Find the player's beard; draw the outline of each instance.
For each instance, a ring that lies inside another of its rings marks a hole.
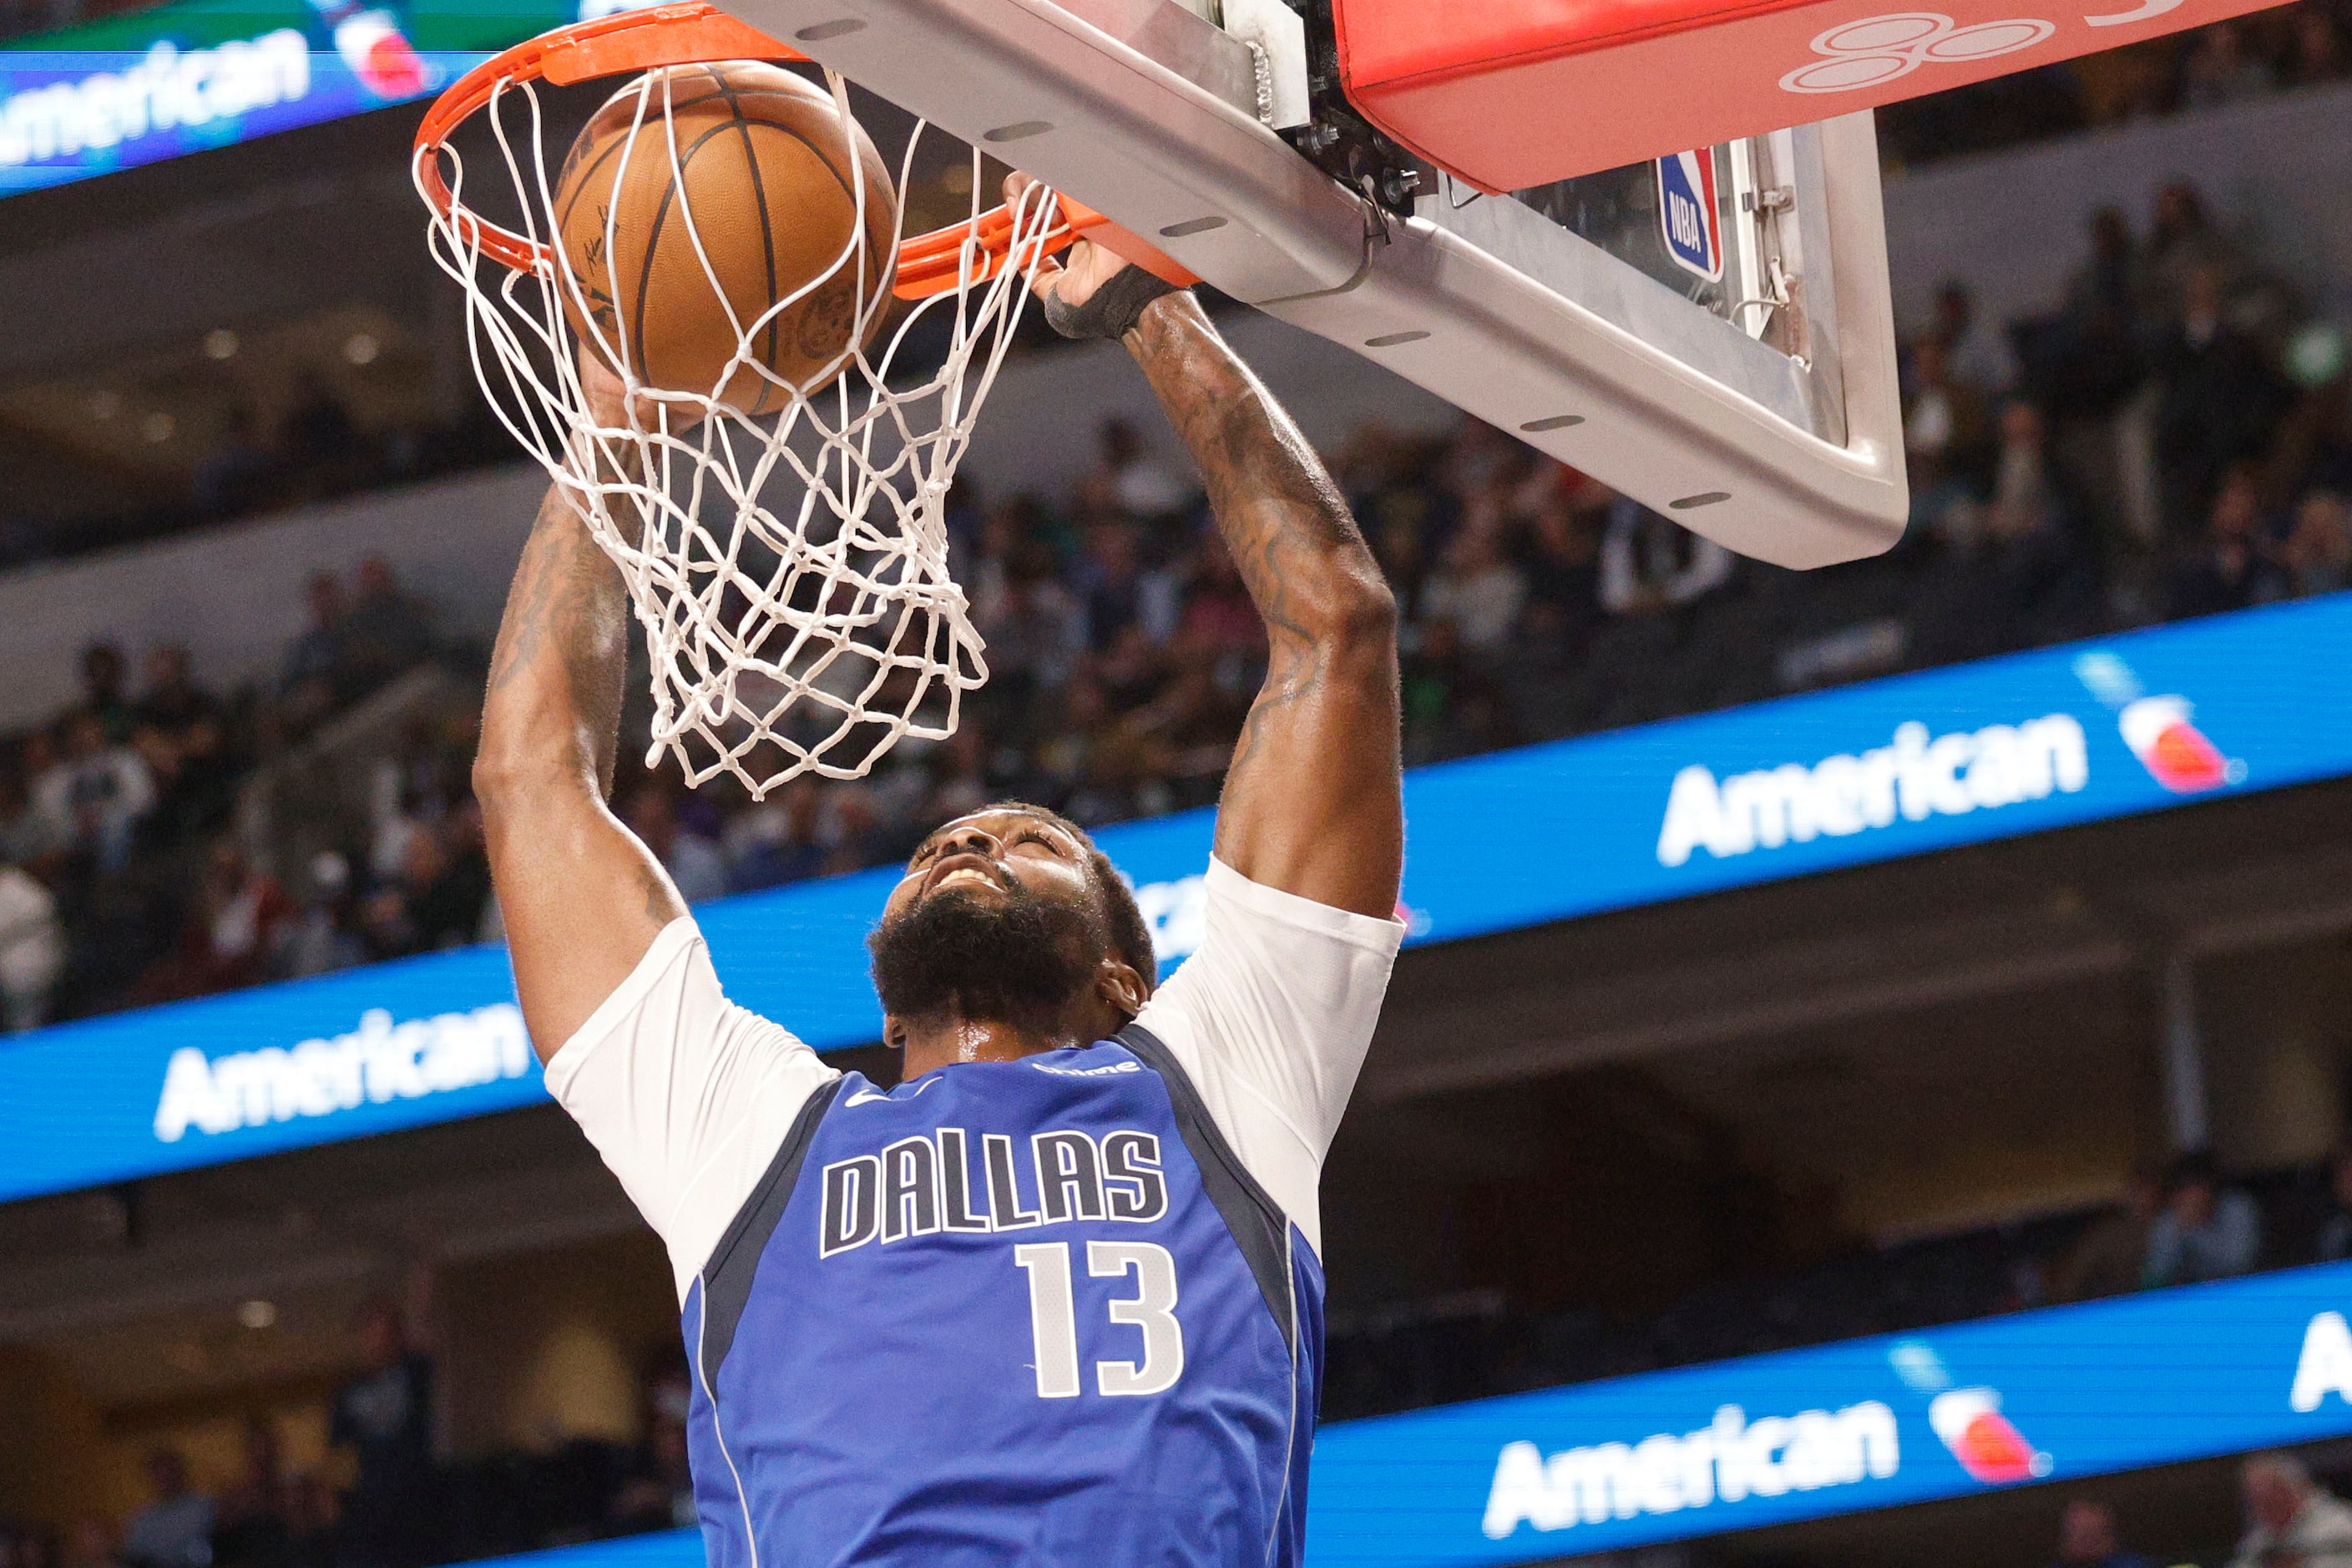
[[[886,1013],[903,1018],[950,1018],[1051,1028],[1067,1005],[1094,977],[1108,944],[1107,922],[1093,903],[1047,898],[1013,883],[1003,899],[985,901],[960,889],[932,894],[884,921],[869,935],[873,982]]]

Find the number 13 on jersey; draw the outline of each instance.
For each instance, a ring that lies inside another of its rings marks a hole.
[[[1108,1302],[1108,1321],[1139,1329],[1142,1335],[1142,1362],[1099,1360],[1095,1365],[1096,1391],[1106,1397],[1159,1394],[1174,1385],[1182,1373],[1184,1356],[1182,1328],[1174,1314],[1179,1290],[1173,1258],[1165,1247],[1146,1242],[1093,1240],[1086,1244],[1088,1275],[1105,1279],[1132,1275],[1139,1293]],[[1033,1243],[1013,1248],[1015,1265],[1027,1273],[1037,1394],[1040,1398],[1076,1398],[1082,1391],[1070,1243]]]

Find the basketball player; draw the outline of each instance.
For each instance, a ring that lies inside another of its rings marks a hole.
[[[691,1461],[707,1550],[715,1567],[1297,1564],[1321,1366],[1318,1171],[1367,1047],[1397,948],[1402,835],[1394,605],[1345,505],[1298,431],[1213,330],[1196,300],[1083,243],[1038,286],[1058,330],[1126,343],[1204,475],[1217,522],[1270,634],[1270,667],[1231,763],[1216,827],[1202,945],[1162,987],[1136,902],[1085,832],[1048,810],[1006,803],[945,823],[917,849],[869,941],[887,1045],[904,1053],[903,1081],[889,1091],[830,1068],[783,1027],[728,1003],[694,922],[658,863],[608,812],[627,620],[624,585],[559,490],[549,494],[517,574],[496,649],[476,776],[521,1003],[556,1099],[575,1117],[669,1250],[692,1363]]]

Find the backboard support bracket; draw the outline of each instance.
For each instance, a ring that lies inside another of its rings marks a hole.
[[[1257,67],[1250,47],[1174,0],[719,0],[728,11],[890,100],[1096,206],[1225,293],[1350,349],[1743,554],[1797,568],[1877,554],[1898,539],[1907,510],[1874,136],[1866,113],[1779,134],[1766,186],[1795,183],[1801,195],[1783,233],[1798,254],[1808,353],[1784,355],[1506,196],[1453,208],[1437,190],[1423,190],[1409,216],[1388,213],[1324,174],[1261,121]]]

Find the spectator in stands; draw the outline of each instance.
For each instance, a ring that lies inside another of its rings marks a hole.
[[[85,1515],[73,1521],[65,1533],[63,1549],[58,1559],[58,1568],[121,1568],[122,1560],[118,1554],[114,1531],[109,1520],[94,1515]]]
[[[2281,586],[2288,595],[2298,598],[2338,591],[2352,584],[2352,508],[2344,497],[2326,490],[2315,490],[2302,498],[2295,510],[2294,523],[2280,551]]]
[[[287,977],[297,978],[333,972],[366,962],[369,952],[359,932],[350,863],[341,853],[324,850],[312,858],[298,901],[300,907],[285,931],[278,961],[279,972]]]
[[[1457,631],[1460,646],[1474,656],[1489,656],[1503,647],[1514,637],[1528,594],[1525,573],[1504,552],[1498,523],[1482,516],[1460,528],[1444,548],[1437,570],[1429,577],[1418,611],[1424,627],[1442,622],[1450,623]]]
[[[987,743],[983,728],[977,723],[965,723],[945,741],[935,744],[923,757],[923,769],[928,787],[922,803],[912,815],[919,821],[937,822],[951,821],[982,808],[994,796],[986,769]]]
[[[146,659],[146,687],[133,710],[132,742],[158,784],[157,816],[160,836],[167,842],[178,842],[214,825],[226,808],[231,787],[225,715],[220,701],[195,683],[187,646],[169,641],[151,647]]]
[[[2057,1553],[2053,1568],[2156,1568],[2153,1561],[2145,1555],[2122,1550],[2115,1510],[2105,1503],[2078,1498],[2069,1502],[2062,1514]]]
[[[64,967],[65,940],[54,896],[45,885],[23,868],[0,861],[0,1035],[33,1029],[47,1021],[50,1000]]]
[[[1990,437],[1989,416],[1981,389],[1970,385],[1952,373],[1949,352],[1940,339],[1929,335],[1914,345],[1911,356],[1911,375],[1904,412],[1906,458],[1912,499],[1910,524],[1940,534],[1947,512],[1955,503],[1969,500]]]
[[[2352,1148],[2339,1148],[2331,1157],[2329,1164],[2329,1207],[2315,1237],[2314,1262],[2334,1262],[2352,1258]]]
[[[153,808],[156,797],[152,776],[142,757],[131,747],[110,742],[98,712],[87,708],[78,709],[65,721],[63,755],[32,783],[32,804],[46,824],[47,839],[76,854],[88,855],[101,872],[120,871],[130,854],[133,831]]]
[[[2283,596],[2287,582],[2267,558],[2262,524],[2260,477],[2252,467],[2240,464],[2225,476],[2212,501],[2205,537],[2176,563],[2170,575],[2168,608],[2176,619],[2243,608],[2260,601]]]
[[[1599,613],[1599,511],[1608,504],[1606,489],[1580,475],[1565,470],[1570,477],[1544,497],[1528,521],[1526,574],[1528,605],[1522,623],[1528,636],[1556,644],[1561,652],[1572,656],[1582,651]],[[1601,491],[1600,507],[1588,504],[1588,495]]]
[[[2214,226],[2198,186],[2183,178],[2170,182],[2159,191],[2153,213],[2147,258],[2149,297],[2142,316],[2156,323],[2178,323],[2191,308],[2193,275],[2200,271],[2210,272],[2214,285],[2213,300],[2221,301],[2245,269],[2244,254]]]
[[[2242,1466],[2242,1487],[2249,1525],[2229,1568],[2352,1568],[2352,1509],[2317,1485],[2302,1461],[2286,1453],[2266,1453],[2250,1457]]]
[[[288,1477],[280,1489],[281,1505],[287,1529],[285,1568],[338,1568],[335,1495],[323,1479],[315,1474],[302,1473]]]
[[[1418,542],[1450,527],[1452,498],[1437,481],[1445,438],[1404,437],[1375,422],[1361,427],[1345,447],[1333,466],[1370,540],[1375,541],[1401,528]],[[1391,575],[1391,589],[1401,586],[1401,580]]]
[[[1139,628],[1147,641],[1155,646],[1165,643],[1174,628],[1178,605],[1175,585],[1165,573],[1146,569],[1141,563],[1135,526],[1122,519],[1096,523],[1088,531],[1087,548],[1076,565],[1072,585],[1085,615],[1087,648],[1097,655],[1108,652],[1130,626]]]
[[[289,643],[281,660],[278,693],[289,730],[299,732],[311,727],[333,707],[337,698],[336,688],[345,666],[344,620],[346,610],[342,584],[333,574],[322,572],[312,575],[306,588],[309,620],[305,629]]]
[[[47,827],[35,813],[26,791],[28,751],[33,750],[32,737],[27,737],[12,756],[5,746],[0,746],[0,863],[29,864],[44,857],[51,847]]]
[[[9,1527],[0,1524],[0,1568],[59,1568],[55,1539],[46,1529],[31,1526]]]
[[[1017,728],[1032,699],[1059,687],[1086,647],[1085,612],[1057,580],[1053,552],[1042,539],[1024,538],[1003,557],[997,592],[975,602],[975,622],[987,642],[990,681],[983,705],[1003,729]]]
[[[2270,63],[2247,47],[2242,29],[2234,22],[2223,21],[2200,29],[2183,66],[2181,92],[2184,108],[2209,109],[2266,95],[2275,88]]]
[[[410,1343],[406,1316],[394,1301],[380,1299],[362,1308],[354,1324],[364,1369],[339,1387],[331,1404],[330,1445],[350,1456],[354,1480],[343,1499],[343,1522],[336,1552],[338,1568],[420,1568],[435,1549],[434,1367],[431,1358]]]
[[[208,994],[254,984],[266,977],[296,909],[274,877],[253,863],[234,836],[222,836],[208,850],[202,878],[173,952],[151,970],[140,984],[143,1001],[156,1002]]]
[[[1133,783],[1132,806],[1137,815],[1156,815],[1181,805],[1206,805],[1213,797],[1248,707],[1244,692],[1255,688],[1255,648],[1219,650],[1204,637],[1185,643],[1184,655],[1170,680],[1147,702],[1120,718],[1111,740],[1124,748],[1129,777]]]
[[[2347,53],[2343,28],[2337,18],[2318,4],[2305,4],[2294,8],[2290,55],[2281,78],[2285,85],[2301,87],[2338,80],[2352,70],[2352,53]]]
[[[782,792],[738,815],[729,825],[722,845],[727,861],[729,889],[737,892],[755,890],[814,876],[821,870],[827,852],[822,838],[823,786],[817,778],[804,774],[786,784]]]
[[[361,904],[360,924],[372,957],[385,958],[451,948],[479,940],[489,886],[478,811],[469,798],[436,823],[420,826],[402,838],[398,862],[388,878]]]
[[[1081,515],[1098,521],[1120,515],[1140,519],[1163,518],[1183,510],[1192,499],[1192,489],[1150,454],[1139,434],[1127,419],[1115,416],[1104,421],[1098,428],[1099,458],[1096,468],[1078,483],[1076,500]]]
[[[345,405],[321,376],[307,369],[298,378],[295,399],[282,426],[279,444],[286,456],[297,500],[309,500],[342,492],[359,479],[365,468],[359,433]]]
[[[145,1468],[154,1498],[128,1522],[119,1552],[126,1568],[207,1568],[211,1558],[210,1537],[214,1518],[213,1500],[191,1488],[186,1459],[175,1449],[159,1447],[148,1456]]]
[[[877,858],[884,825],[870,791],[858,783],[838,784],[827,795],[824,835],[829,848],[822,873],[835,875],[863,868]]]
[[[391,563],[380,555],[363,559],[355,574],[356,595],[338,627],[341,663],[336,682],[339,697],[346,700],[364,695],[427,660],[436,647],[434,610],[428,602],[402,589]]]
[[[2260,457],[2285,410],[2286,391],[2259,342],[2232,324],[2226,314],[2225,275],[2221,263],[2208,260],[2187,269],[2177,318],[2158,331],[2153,361],[2161,391],[2156,429],[2167,514],[2176,532],[2205,509],[2230,467]]]
[[[399,748],[378,763],[369,784],[369,812],[372,833],[369,856],[370,873],[380,881],[397,879],[407,863],[411,839],[417,834],[436,831],[471,793],[467,774],[473,739],[470,726],[458,735],[446,735],[428,719],[418,715],[404,724]]]
[[[131,738],[135,714],[125,694],[125,663],[120,648],[112,642],[100,641],[84,647],[80,658],[81,697],[73,712],[95,718],[109,742],[119,743]]]
[[[688,1420],[691,1389],[683,1369],[666,1373],[650,1390],[645,1439],[631,1458],[627,1473],[611,1508],[612,1521],[616,1532],[629,1532],[693,1526],[698,1519],[688,1455]]]
[[[1979,331],[1973,293],[1965,282],[1948,279],[1937,290],[1929,329],[1922,337],[1937,343],[1943,352],[1954,382],[1988,391],[2006,385],[2010,378],[2006,353],[1988,333]]]
[[[1466,507],[1499,487],[1507,485],[1530,459],[1522,444],[1491,425],[1474,417],[1464,421],[1438,458],[1432,478],[1452,496],[1457,504]]]
[[[625,1533],[692,1527],[698,1523],[688,1469],[687,1431],[684,1425],[666,1422],[656,1426],[614,1500],[612,1518],[616,1532]]]
[[[1190,657],[1216,661],[1237,658],[1245,661],[1262,658],[1265,647],[1265,626],[1253,608],[1238,570],[1219,534],[1203,534],[1195,557],[1194,577],[1187,589],[1176,635]]]
[[[2144,374],[2144,336],[2140,315],[2147,289],[2142,257],[2121,209],[2105,205],[2092,215],[2088,257],[2070,278],[2060,310],[2052,318],[2014,322],[2011,331],[2021,363],[2021,387],[2042,404],[2062,428],[2110,416],[2138,387]]]
[[[1734,566],[1731,554],[1724,546],[1685,530],[1623,496],[1612,502],[1599,552],[1599,592],[1601,607],[1612,616],[1644,616],[1689,605],[1728,582]]]
[[[2095,209],[2089,223],[2089,255],[2068,280],[2063,311],[2078,342],[2111,341],[2132,350],[2148,285],[2141,253],[2125,212],[2111,205]]]
[[[220,443],[194,471],[191,495],[196,507],[209,518],[223,519],[247,514],[264,507],[278,477],[279,462],[264,442],[256,411],[250,403],[240,402],[231,406]]]
[[[2151,1224],[2142,1284],[2154,1288],[2236,1277],[2251,1271],[2256,1263],[2261,1241],[2261,1217],[2253,1199],[2242,1190],[2223,1184],[2210,1152],[2198,1150],[2179,1156],[2168,1170],[2165,1206]]]
[[[1425,623],[1413,651],[1402,661],[1404,755],[1410,766],[1508,744],[1512,728],[1507,699],[1487,661],[1472,658],[1454,620],[1442,618]]]
[[[15,768],[0,771],[0,831],[6,835],[0,842],[9,858],[21,864],[38,865],[66,853],[70,844],[70,822],[57,819],[43,809],[37,787],[58,765],[60,752],[55,726],[36,726],[18,738]]]
[[[268,1417],[257,1415],[247,1417],[240,1438],[246,1472],[237,1484],[222,1494],[217,1501],[212,1536],[212,1568],[288,1568],[289,1530],[285,1514],[281,1455],[275,1426]]]
[[[2000,412],[1991,488],[1980,513],[1979,526],[1986,555],[1998,573],[2007,605],[2019,612],[2032,612],[2062,588],[2082,563],[2081,511],[2051,456],[2048,429],[2040,409],[2027,399],[2011,399]]]
[[[730,886],[726,859],[719,846],[679,822],[677,787],[670,773],[658,773],[646,775],[629,792],[618,814],[672,877],[681,898],[691,905],[724,895]]]
[[[468,794],[444,816],[434,837],[440,859],[430,880],[425,880],[412,906],[424,942],[429,950],[441,950],[481,941],[485,908],[491,892],[482,820],[478,806]]]
[[[2165,1189],[2163,1169],[2151,1162],[2138,1162],[2126,1175],[2123,1201],[2087,1228],[2053,1273],[2051,1297],[2056,1302],[2078,1301],[2124,1294],[2140,1289],[2152,1226],[2163,1206]]]

